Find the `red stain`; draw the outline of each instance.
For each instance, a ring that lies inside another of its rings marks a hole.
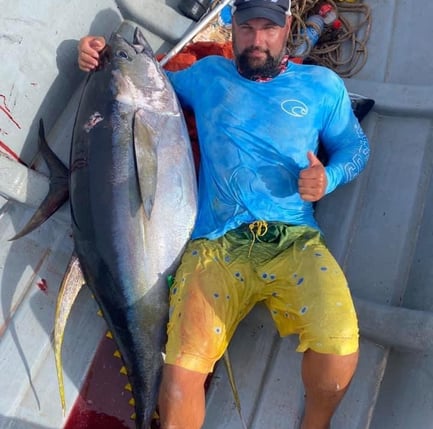
[[[75,403],[74,408],[66,425],[65,428],[74,429],[130,429],[120,419],[111,415],[96,411],[91,408],[91,404],[88,403],[80,396]]]
[[[14,124],[18,129],[21,129],[21,127],[18,122],[14,119],[9,108],[8,107],[6,103],[6,99],[5,95],[1,94],[0,93],[0,98],[3,99],[3,105],[4,106],[0,105],[0,110],[4,112],[6,115]]]
[[[23,161],[20,158],[11,148],[2,141],[0,139],[0,149],[2,149],[10,156],[17,161],[23,165],[27,166],[27,164]]]
[[[43,278],[37,283],[37,285],[42,292],[47,293],[48,289],[47,281]]]
[[[4,113],[13,124],[19,129],[21,129],[21,128],[20,124],[16,121],[12,115],[10,110],[6,102],[6,96],[2,94],[0,94],[0,98],[2,101],[3,106],[0,103],[0,111],[4,112]],[[19,162],[24,165],[26,165],[12,149],[2,141],[0,139],[0,148],[2,149],[13,158]],[[8,132],[2,129],[0,129],[1,134],[6,135],[8,135]]]
[[[81,389],[80,394],[73,406],[64,429],[135,429],[135,424],[131,417],[135,409],[128,403],[132,396],[130,392],[124,389],[128,381],[127,377],[119,372],[123,365],[121,359],[114,356],[116,349],[116,344],[114,340],[105,337],[101,342],[99,346],[84,383]]]

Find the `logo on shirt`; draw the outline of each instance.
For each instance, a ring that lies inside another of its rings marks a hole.
[[[302,102],[298,100],[293,99],[289,99],[282,102],[281,105],[282,110],[286,112],[288,114],[292,116],[300,118],[301,117],[305,117],[308,113],[308,107]]]

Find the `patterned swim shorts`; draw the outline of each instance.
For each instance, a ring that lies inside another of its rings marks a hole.
[[[168,341],[166,349],[166,363],[203,373],[212,372],[215,363],[223,354],[239,323],[259,301],[263,301],[270,311],[280,335],[299,334],[298,352],[303,352],[310,349],[320,353],[343,355],[354,353],[358,348],[358,327],[356,314],[346,279],[340,267],[325,245],[320,232],[313,228],[260,221],[249,225],[244,225],[215,240],[199,239],[191,241],[186,249],[171,289],[170,300],[170,317],[168,325]]]

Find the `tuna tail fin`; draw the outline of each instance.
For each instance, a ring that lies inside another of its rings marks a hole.
[[[242,425],[243,429],[248,429],[242,412],[239,393],[236,384],[234,376],[230,358],[227,349],[224,353],[223,357],[228,377],[232,391],[235,402],[236,408],[238,412]]]
[[[76,255],[72,255],[60,287],[57,299],[55,315],[54,340],[54,349],[57,375],[60,397],[63,412],[65,415],[66,407],[66,403],[64,389],[61,352],[66,325],[73,305],[78,294],[85,283],[78,259]]]
[[[39,149],[48,167],[50,174],[50,183],[49,192],[39,207],[21,231],[9,240],[11,241],[23,237],[38,227],[44,222],[64,204],[69,199],[68,174],[68,169],[50,148],[46,140],[42,118],[39,124],[39,134],[38,143]]]

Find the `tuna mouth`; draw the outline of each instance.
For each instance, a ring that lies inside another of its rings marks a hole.
[[[144,37],[138,25],[130,21],[126,20],[122,22],[117,31],[112,34],[112,39],[109,40],[113,43],[113,38],[125,47],[125,43],[138,54],[144,54],[150,57],[154,56],[153,50]],[[127,58],[129,53],[125,52],[122,54],[121,50],[114,52],[110,42],[109,42],[100,53],[99,58],[99,63],[96,72],[102,69],[113,60],[113,56],[118,55]]]
[[[129,44],[136,52],[138,54],[143,52],[147,52],[153,56],[153,52],[147,41],[144,38],[139,27],[131,21],[124,20],[117,31],[118,37],[123,38],[125,42]]]
[[[126,42],[132,46],[134,44],[135,34],[137,27],[137,25],[130,21],[124,20],[121,24],[116,32],[118,36],[118,37],[123,38]]]
[[[153,57],[153,51],[152,49],[144,37],[138,26],[137,26],[134,31],[133,42],[132,46],[133,46],[137,53],[142,53],[144,52],[149,55]]]

